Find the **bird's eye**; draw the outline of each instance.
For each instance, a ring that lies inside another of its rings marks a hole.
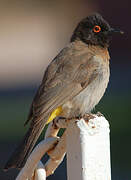
[[[97,25],[95,25],[93,29],[93,30],[95,33],[99,33],[101,31],[101,27]]]

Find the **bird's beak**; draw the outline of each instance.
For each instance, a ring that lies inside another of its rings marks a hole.
[[[118,29],[111,28],[108,32],[110,35],[115,34],[115,33],[124,34],[124,32]]]

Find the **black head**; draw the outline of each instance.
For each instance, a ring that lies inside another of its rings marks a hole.
[[[96,13],[96,14],[91,15],[81,21],[76,28],[71,38],[71,42],[75,41],[76,40],[80,40],[88,44],[94,45],[98,45],[102,47],[108,47],[111,37],[114,32],[118,32],[122,34],[123,32],[119,30],[115,30],[112,28],[110,26],[107,22],[107,21],[104,20],[101,15]]]

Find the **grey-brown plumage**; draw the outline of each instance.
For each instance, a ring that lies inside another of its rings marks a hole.
[[[30,121],[30,127],[22,142],[15,151],[7,163],[5,169],[14,167],[19,168],[23,167],[24,164],[41,132],[44,127],[47,120],[52,111],[61,105],[64,112],[60,115],[69,118],[77,116],[82,115],[91,111],[100,100],[104,93],[108,83],[109,79],[109,55],[107,49],[109,45],[110,36],[114,31],[104,19],[98,14],[94,14],[86,18],[79,23],[74,32],[69,45],[62,50],[54,60],[50,63],[45,72],[44,77],[40,86],[32,103],[30,111],[26,124]]]

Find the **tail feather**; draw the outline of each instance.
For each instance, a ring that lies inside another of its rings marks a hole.
[[[21,143],[15,150],[11,157],[7,162],[4,168],[6,170],[10,168],[19,168],[19,169],[23,167],[33,148],[44,127],[44,125],[45,125],[43,121],[42,122],[34,126],[31,126],[27,132],[22,142]]]

